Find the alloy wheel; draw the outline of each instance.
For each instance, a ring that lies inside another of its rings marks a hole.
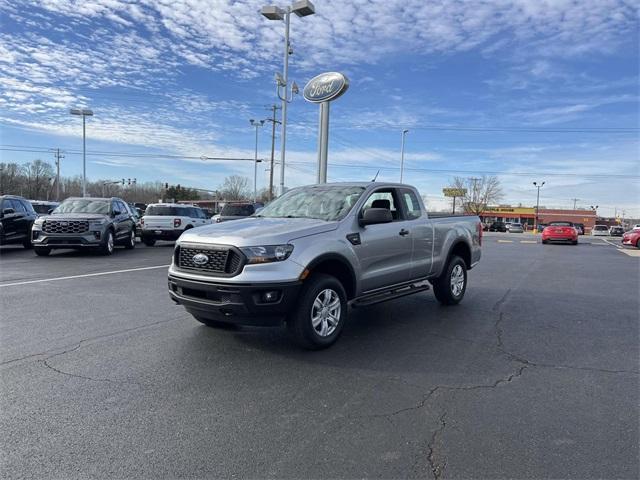
[[[341,303],[340,298],[337,292],[331,289],[324,289],[318,293],[313,303],[311,311],[311,317],[312,327],[319,336],[323,337],[327,337],[333,334],[339,324],[341,316]]]

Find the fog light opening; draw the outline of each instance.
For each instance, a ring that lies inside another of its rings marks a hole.
[[[268,303],[273,303],[278,301],[279,299],[279,292],[277,291],[267,291],[262,293],[262,298],[263,302]]]

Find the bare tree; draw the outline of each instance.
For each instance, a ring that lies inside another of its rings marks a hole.
[[[33,199],[43,199],[48,198],[52,184],[51,181],[54,177],[54,173],[52,165],[39,159],[37,159],[23,166],[23,171],[26,178],[27,196]]]
[[[244,200],[248,199],[250,194],[249,185],[249,178],[237,175],[233,175],[225,178],[223,184],[220,189],[222,196],[225,200]]]
[[[454,188],[466,191],[463,200],[464,207],[466,212],[475,215],[482,215],[487,209],[489,205],[498,203],[503,196],[500,182],[496,176],[484,176],[473,178],[454,177],[453,184]]]
[[[20,195],[22,192],[22,188],[24,184],[24,177],[20,165],[12,162],[8,163],[0,163],[0,194],[9,194]]]

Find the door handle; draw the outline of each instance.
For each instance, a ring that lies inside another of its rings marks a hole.
[[[407,229],[406,231],[403,227],[399,233],[400,236],[404,236],[409,235],[410,232]]]

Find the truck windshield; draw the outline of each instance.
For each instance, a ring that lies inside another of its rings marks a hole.
[[[70,200],[67,200],[60,204],[52,213],[56,214],[73,213],[85,213],[104,214],[108,214],[110,202],[108,200],[82,199],[74,199]]]
[[[275,200],[264,208],[257,216],[263,217],[308,218],[314,218],[329,221],[336,221],[344,218],[355,204],[364,191],[364,187],[352,186],[331,186],[322,185],[295,189],[290,191]]]

